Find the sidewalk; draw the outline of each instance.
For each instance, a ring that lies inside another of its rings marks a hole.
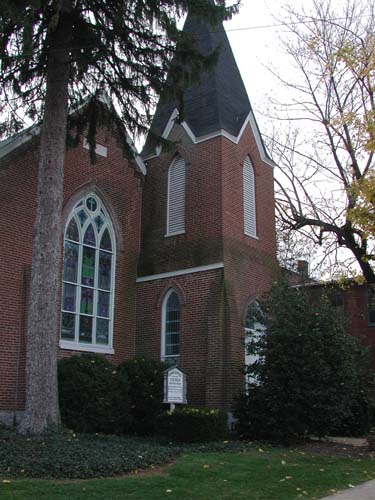
[[[322,498],[321,500],[375,500],[375,479],[367,482],[350,489]]]

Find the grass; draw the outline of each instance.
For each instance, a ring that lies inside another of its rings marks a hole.
[[[356,459],[344,457],[329,457],[278,448],[249,448],[245,451],[233,451],[189,452],[179,457],[172,466],[167,466],[156,474],[138,475],[115,478],[76,481],[17,479],[6,479],[4,475],[0,479],[0,496],[1,500],[38,498],[52,500],[71,498],[76,500],[97,499],[157,500],[161,499],[196,500],[291,500],[320,498],[339,489],[343,489],[375,477],[375,467],[372,460],[366,458]]]

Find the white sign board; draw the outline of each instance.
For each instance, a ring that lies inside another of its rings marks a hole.
[[[187,404],[186,395],[186,376],[184,372],[180,369],[176,367],[172,367],[164,372],[164,403],[181,404]]]

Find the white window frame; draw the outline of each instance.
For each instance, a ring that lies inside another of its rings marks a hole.
[[[173,160],[169,168],[168,173],[168,180],[167,203],[167,225],[165,237],[175,236],[181,234],[185,234],[186,230],[186,162],[182,156],[178,155]],[[171,185],[171,174],[178,161],[183,161],[184,170],[183,187],[183,194],[184,198],[183,203],[183,228],[176,230],[171,230],[171,215],[170,211]]]
[[[243,205],[244,215],[243,213],[244,221],[244,234],[255,239],[259,239],[257,235],[256,199],[255,172],[249,156],[247,156],[244,161],[243,168]]]
[[[162,314],[161,337],[161,361],[168,362],[169,360],[174,361],[177,365],[179,364],[181,343],[181,301],[179,296],[177,292],[172,288],[167,291],[163,300],[162,307]],[[166,355],[166,332],[167,308],[167,304],[170,297],[173,293],[177,295],[179,302],[180,309],[179,328],[179,355]]]
[[[62,271],[62,289],[65,283],[76,286],[75,308],[74,312],[63,309],[64,304],[62,295],[60,328],[62,325],[62,314],[63,312],[75,315],[75,340],[61,339],[61,331],[59,346],[63,349],[99,353],[114,354],[113,343],[113,334],[114,312],[116,256],[116,239],[112,223],[108,213],[100,199],[95,193],[89,193],[76,203],[74,207],[71,211],[67,219],[64,231],[64,259],[65,257],[65,240],[78,245],[77,278],[77,282],[75,283],[64,280],[64,275]],[[92,343],[84,343],[79,341],[79,317],[86,314],[80,313],[81,288],[88,288],[93,290],[93,314],[87,316],[92,317],[93,324],[92,329]],[[111,278],[109,290],[99,289],[98,284],[99,261],[100,251],[100,239],[107,228],[111,239],[112,251],[107,253],[112,253]],[[82,268],[82,258],[84,245],[95,249],[94,285],[90,286],[81,284]],[[108,344],[104,344],[96,343],[96,320],[102,318],[109,321],[108,336]],[[99,291],[103,291],[110,294],[108,319],[97,315]],[[67,239],[66,235],[70,222],[74,217],[79,233],[79,242]],[[83,243],[84,236],[87,228],[91,223],[95,231],[96,243],[95,247]],[[94,198],[97,204],[97,208],[94,212],[90,212],[85,205],[88,198]],[[105,221],[99,232],[94,222],[95,217],[100,214]],[[83,207],[88,217],[82,227],[79,220],[78,213]]]

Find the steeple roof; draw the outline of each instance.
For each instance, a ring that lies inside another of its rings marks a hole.
[[[196,43],[201,53],[208,54],[220,46],[219,56],[216,66],[210,71],[202,75],[199,83],[193,85],[184,91],[184,121],[196,137],[201,137],[222,130],[233,136],[238,136],[245,121],[252,109],[237,65],[222,23],[214,27],[205,19],[198,18],[192,15],[188,15],[183,30],[192,34],[196,39]],[[170,119],[173,112],[178,106],[178,101],[166,99],[162,96],[157,107],[151,128],[152,132],[156,135],[162,135]],[[149,137],[146,143],[144,153],[151,153],[151,141]]]

